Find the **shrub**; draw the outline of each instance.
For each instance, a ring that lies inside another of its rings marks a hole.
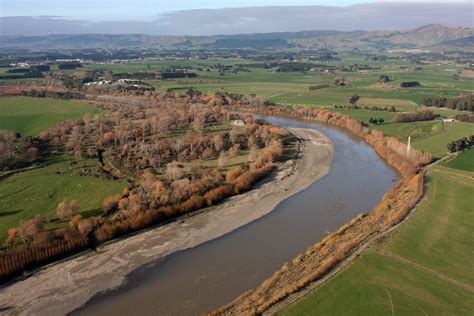
[[[456,116],[455,119],[462,122],[474,123],[474,114],[460,114]]]
[[[232,195],[234,188],[232,184],[224,184],[205,193],[204,197],[206,200],[208,206],[212,205],[219,202],[223,199],[227,197]]]
[[[56,209],[56,214],[59,219],[63,219],[69,217],[78,212],[79,208],[79,204],[77,200],[72,200],[70,201],[64,201],[58,204],[57,208]]]
[[[107,214],[114,212],[117,209],[118,203],[121,197],[119,194],[115,194],[117,195],[112,195],[105,198],[102,205],[103,207],[104,213]]]
[[[184,214],[200,208],[204,205],[205,201],[203,197],[196,195],[191,196],[189,199],[182,203],[177,207],[178,212],[182,214]]]
[[[400,87],[404,88],[413,87],[418,87],[422,85],[419,82],[415,81],[411,81],[409,82],[402,82],[400,85]]]
[[[244,172],[244,169],[240,166],[238,166],[228,171],[226,175],[226,180],[227,182],[231,182],[233,181]]]
[[[394,116],[393,121],[396,122],[406,122],[423,121],[432,120],[438,116],[431,110],[420,110],[422,111],[410,112],[406,112],[398,113]]]

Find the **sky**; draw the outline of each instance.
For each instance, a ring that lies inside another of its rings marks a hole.
[[[160,17],[160,14],[165,12],[198,9],[213,9],[233,7],[274,6],[293,5],[291,6],[316,5],[347,6],[363,2],[365,3],[374,2],[414,2],[405,0],[380,0],[376,1],[340,0],[335,1],[311,0],[243,0],[237,1],[233,0],[0,0],[0,17],[15,16],[58,16],[76,19],[95,21],[111,21],[124,20],[153,21]],[[440,0],[419,0],[415,2],[470,2],[474,1],[450,0],[438,1]]]
[[[399,30],[416,28],[424,25],[437,23],[454,27],[460,26],[474,27],[474,0],[466,1],[455,1],[417,0],[417,3],[404,0],[378,0],[361,2],[357,0],[324,1],[318,0],[157,0],[0,0],[0,35],[88,34],[93,33],[166,35],[205,35],[278,32],[292,32],[306,30],[335,30],[342,31],[365,30]]]

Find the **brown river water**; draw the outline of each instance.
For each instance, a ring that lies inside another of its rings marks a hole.
[[[247,290],[254,288],[281,267],[284,263],[324,237],[328,232],[333,231],[359,213],[371,210],[398,178],[398,174],[379,157],[372,148],[360,139],[341,129],[317,123],[263,116],[269,122],[286,127],[312,128],[322,132],[334,143],[334,155],[330,172],[306,189],[281,202],[272,212],[219,238],[207,242],[193,248],[181,251],[133,271],[127,277],[126,283],[120,287],[94,296],[86,305],[71,314],[75,315],[200,315],[212,310],[230,301]]]

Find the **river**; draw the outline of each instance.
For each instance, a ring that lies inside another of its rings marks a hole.
[[[376,154],[373,148],[360,139],[341,129],[323,124],[265,116],[261,116],[273,124],[285,127],[314,128],[322,132],[334,143],[334,156],[329,173],[306,189],[281,202],[274,210],[265,216],[223,236],[190,249],[181,251],[133,271],[128,275],[126,284],[118,288],[96,295],[83,307],[73,312],[74,315],[199,315],[225,304],[244,292],[257,286],[289,260],[359,213],[371,210],[398,178],[398,174]]]

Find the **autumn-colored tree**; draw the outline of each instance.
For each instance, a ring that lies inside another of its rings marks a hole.
[[[233,181],[240,175],[244,172],[244,169],[240,166],[238,166],[228,171],[226,175],[226,180],[227,182],[231,182]]]
[[[29,243],[33,241],[44,228],[45,225],[47,221],[47,218],[43,215],[36,215],[34,218],[24,221],[23,220],[18,228],[18,234],[19,236],[24,242]]]
[[[183,175],[184,174],[183,170],[176,161],[170,162],[172,163],[167,164],[166,172],[169,179],[174,180],[180,179]]]
[[[77,200],[66,200],[61,202],[57,205],[56,212],[57,217],[62,220],[71,216],[79,211],[79,204]]]
[[[105,214],[109,214],[113,212],[117,209],[118,203],[121,197],[119,194],[114,194],[116,195],[107,196],[103,201],[103,205],[102,203],[103,209]]]
[[[207,205],[212,205],[220,201],[224,198],[232,195],[234,189],[232,184],[224,184],[205,193],[204,198],[206,199]]]
[[[14,227],[8,230],[8,235],[6,239],[5,243],[11,245],[9,244],[13,244],[14,240],[18,235],[19,237],[19,232],[18,228]]]
[[[262,158],[266,161],[272,162],[283,154],[283,147],[280,141],[278,140],[272,140],[269,144],[269,145],[265,147],[262,151]]]
[[[234,157],[232,156],[236,156],[240,149],[240,144],[234,144],[229,150],[228,152],[229,156]]]

